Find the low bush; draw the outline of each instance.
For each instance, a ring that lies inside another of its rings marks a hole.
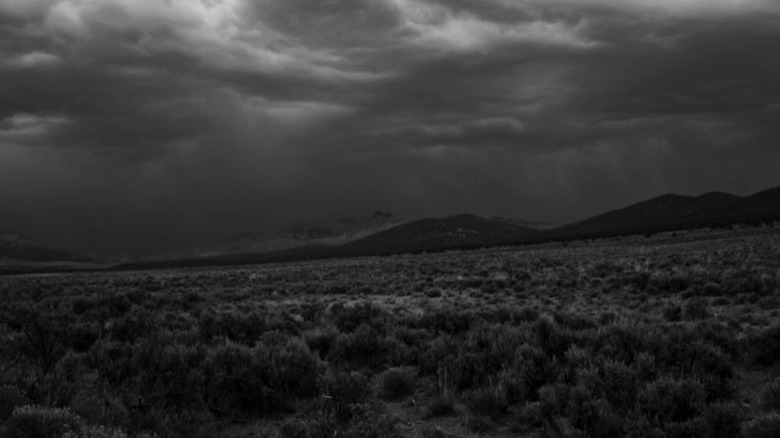
[[[239,416],[249,413],[271,413],[279,408],[279,400],[275,399],[273,392],[267,383],[270,379],[269,371],[266,366],[258,361],[252,349],[248,347],[228,341],[210,350],[205,358],[201,368],[204,376],[204,399],[210,411],[219,416]]]
[[[4,438],[61,438],[64,433],[71,432],[79,432],[83,424],[83,420],[68,409],[58,408],[52,408],[35,405],[27,405],[15,408],[11,416],[6,422],[6,430]]]
[[[780,363],[780,325],[776,325],[772,327],[764,330],[749,337],[746,342],[747,346],[747,355],[753,364],[763,366],[771,366]]]
[[[482,387],[473,389],[465,393],[463,396],[465,403],[471,412],[486,417],[492,418],[506,413],[509,406],[506,395],[498,385],[487,385]]]
[[[386,400],[395,400],[403,398],[413,394],[415,389],[415,381],[417,370],[411,367],[398,367],[389,369],[379,375],[378,380],[378,392],[381,397]]]
[[[129,438],[127,433],[126,433],[120,429],[103,426],[86,426],[77,431],[69,431],[63,434],[61,438]]]
[[[296,419],[287,420],[279,427],[279,438],[308,438],[312,437],[311,424],[303,419],[296,418]]]
[[[704,408],[705,388],[697,381],[689,379],[676,379],[668,377],[663,377],[645,386],[638,394],[638,403],[643,413],[650,418],[656,418],[663,423],[683,422],[699,415]]]
[[[776,412],[780,413],[780,379],[777,379],[764,390],[761,396],[761,406],[763,410],[771,412]]]
[[[309,347],[313,351],[317,352],[322,359],[327,358],[333,347],[339,334],[339,329],[332,325],[327,325],[323,326],[320,326],[304,331],[302,337],[304,341]]]
[[[663,308],[662,314],[665,320],[671,322],[676,322],[682,320],[682,307],[678,304],[670,304]]]
[[[11,416],[15,408],[23,405],[27,402],[26,398],[17,387],[9,385],[2,385],[0,388],[0,424]]]
[[[366,402],[372,395],[371,388],[367,377],[362,373],[355,371],[347,372],[330,370],[321,376],[318,382],[318,388],[320,392],[326,399],[337,421],[342,422],[346,422],[350,420],[352,413],[351,406]]]
[[[712,306],[718,307],[727,306],[731,304],[731,300],[729,298],[721,296],[716,298],[711,302]]]
[[[338,304],[331,307],[330,312],[331,319],[338,329],[343,332],[351,332],[356,330],[362,325],[367,325],[378,331],[383,332],[389,320],[389,315],[387,311],[380,306],[372,302],[364,302],[350,305]]]
[[[386,336],[382,334],[370,325],[363,323],[351,333],[342,333],[338,335],[334,346],[329,356],[330,360],[338,363],[347,364],[356,368],[366,368],[375,369],[383,367],[390,361],[391,346]]]
[[[268,345],[261,343],[256,344],[254,349],[258,361],[266,367],[269,377],[268,385],[276,391],[285,397],[305,398],[316,394],[318,376],[322,373],[323,365],[318,356],[311,351],[307,345],[300,338],[290,337],[276,345]]]
[[[352,406],[352,420],[346,430],[338,436],[345,438],[394,438],[396,435],[396,427],[400,420],[393,415],[386,413],[383,405],[377,402],[358,404]]]
[[[739,437],[743,419],[743,414],[742,409],[737,403],[718,403],[709,406],[705,411],[703,416],[707,431],[706,436],[709,438],[730,438]]]
[[[776,413],[772,413],[758,418],[747,423],[742,430],[744,438],[776,438],[780,436],[780,414]]]
[[[426,414],[431,417],[444,416],[451,414],[455,411],[455,401],[453,397],[448,395],[438,394],[426,405]]]
[[[689,320],[695,320],[707,318],[709,315],[708,306],[709,306],[707,298],[702,297],[693,297],[688,299],[685,303],[683,311],[685,318]]]

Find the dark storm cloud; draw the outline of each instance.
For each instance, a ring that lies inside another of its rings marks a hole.
[[[4,208],[0,228],[15,229],[61,244],[94,250],[152,252],[218,238],[244,229],[269,230],[291,221],[364,214],[375,209],[391,209],[408,218],[468,211],[565,222],[667,191],[690,193],[717,189],[746,193],[778,184],[780,93],[780,8],[770,0],[531,0],[393,0],[291,1],[7,0],[0,3],[0,197]]]

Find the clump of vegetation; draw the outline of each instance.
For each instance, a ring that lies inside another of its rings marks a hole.
[[[776,413],[765,415],[755,419],[746,424],[743,430],[743,436],[746,438],[772,438],[780,436],[780,414]]]
[[[440,367],[437,373],[437,378],[436,393],[431,401],[428,403],[426,411],[428,415],[433,417],[438,416],[442,416],[452,414],[455,410],[455,400],[454,389],[450,373],[447,367]]]
[[[10,385],[2,385],[0,388],[0,422],[4,421],[10,417],[14,411],[14,409],[25,404],[26,404],[26,398],[17,387]]]
[[[59,438],[69,432],[79,432],[84,423],[82,419],[67,409],[55,408],[33,405],[26,405],[14,409],[11,416],[6,422],[4,436],[8,438]]]
[[[760,400],[762,409],[766,410],[764,411],[776,412],[780,413],[780,379],[777,379],[766,388],[763,392]]]
[[[384,399],[389,400],[395,400],[409,396],[414,393],[415,387],[416,369],[409,367],[399,367],[389,369],[378,376],[379,395]]]
[[[709,303],[707,299],[703,297],[692,297],[687,300],[683,309],[686,319],[693,320],[708,318],[709,314],[708,309]]]
[[[495,417],[506,413],[509,406],[506,396],[498,385],[488,385],[486,386],[470,390],[464,394],[464,399],[466,404],[470,411],[483,417]]]

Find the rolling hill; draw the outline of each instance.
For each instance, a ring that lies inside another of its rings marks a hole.
[[[104,260],[65,249],[56,247],[38,242],[16,232],[0,232],[0,274],[66,271],[77,269],[88,269],[99,268],[108,266]]]
[[[504,245],[519,245],[564,240],[605,237],[699,228],[728,226],[743,223],[753,224],[780,220],[780,186],[745,197],[719,192],[712,192],[697,196],[667,194],[556,228],[542,227],[536,228],[520,225],[528,222],[501,218],[487,219],[468,214],[439,218],[430,218],[402,223],[389,213],[376,212],[371,218],[361,221],[347,219],[334,222],[303,222],[265,236],[247,233],[228,238],[207,252],[195,252],[175,258],[159,259],[147,259],[131,265],[118,266],[117,269],[143,269],[180,266],[232,265],[292,261],[325,258],[431,252],[455,249],[468,249]]]
[[[745,197],[719,192],[710,192],[697,197],[668,194],[592,217],[584,220],[545,232],[543,236],[548,239],[610,236],[709,227],[725,226],[733,224],[780,220],[780,187]]]
[[[212,245],[191,250],[159,256],[152,258],[158,260],[167,260],[181,258],[209,258],[245,254],[262,254],[294,250],[300,248],[331,247],[341,245],[386,230],[403,222],[390,212],[377,211],[367,219],[353,219],[349,218],[331,221],[300,222],[270,234],[263,234],[252,232],[246,232],[234,235]]]
[[[438,219],[424,219],[411,222],[391,228],[344,245],[338,248],[338,253],[350,255],[404,253],[409,252],[436,251],[455,248],[464,248],[488,246],[511,241],[537,233],[535,229],[516,225],[502,221],[487,219],[468,214],[462,214]]]
[[[752,222],[780,220],[780,187],[774,188],[762,191],[741,199],[726,207],[718,211],[719,216],[728,220],[738,220],[746,222]]]
[[[0,232],[0,259],[4,262],[37,262],[68,261],[83,262],[92,261],[89,257],[67,250],[43,244],[28,238],[20,233],[12,232]]]

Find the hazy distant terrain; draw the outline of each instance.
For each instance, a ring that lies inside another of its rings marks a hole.
[[[299,222],[273,233],[244,232],[226,238],[214,244],[138,260],[125,266],[129,268],[246,264],[326,258],[411,253],[525,244],[637,234],[644,235],[668,231],[731,226],[738,224],[752,225],[780,221],[780,186],[745,197],[713,191],[699,196],[664,195],[611,211],[570,224],[558,226],[543,222],[531,222],[520,219],[496,218],[488,219],[469,214],[405,221],[388,212],[377,211],[366,219],[344,219],[332,221]],[[71,264],[95,261],[94,258],[35,242],[15,233],[0,234],[0,266],[12,266],[16,268],[45,270],[58,266],[65,269]]]
[[[0,233],[0,274],[9,269],[14,270],[27,270],[70,269],[84,266],[97,267],[100,261],[94,257],[51,246],[32,240],[21,234],[13,233]]]

